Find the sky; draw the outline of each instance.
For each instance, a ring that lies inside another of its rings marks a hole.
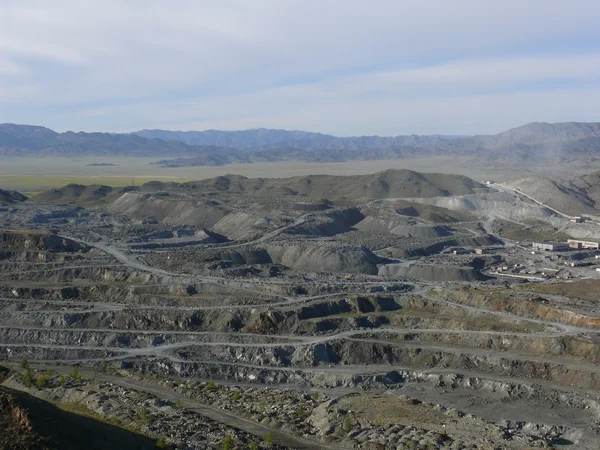
[[[181,130],[277,128],[313,131],[338,135],[473,134],[495,133],[530,122],[600,121],[600,3],[596,0],[195,0],[52,0],[0,0],[0,122],[42,125],[56,130],[128,132],[146,128]]]

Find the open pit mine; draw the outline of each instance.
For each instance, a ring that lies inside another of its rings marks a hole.
[[[597,448],[600,441],[600,271],[600,251],[572,242],[598,243],[600,225],[589,209],[583,218],[550,206],[520,185],[479,183],[465,177],[391,170],[366,176],[321,176],[263,179],[228,176],[182,184],[154,182],[128,188],[70,185],[28,198],[13,191],[0,209],[0,359],[4,367],[0,410],[27,417],[17,404],[21,395],[57,405],[75,405],[91,417],[124,427],[143,441],[131,440],[128,448],[158,448],[437,449]]]

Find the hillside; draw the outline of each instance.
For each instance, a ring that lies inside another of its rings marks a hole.
[[[0,205],[4,206],[13,204],[25,201],[27,197],[20,193],[15,191],[4,190],[0,189]]]
[[[560,211],[571,215],[588,214],[596,214],[600,213],[600,171],[579,177],[569,179],[563,178],[555,178],[538,176],[521,179],[508,184],[513,188],[517,188],[523,192]]]
[[[313,175],[301,177],[283,178],[248,178],[236,175],[229,175],[193,182],[186,183],[180,186],[186,189],[200,190],[204,192],[213,190],[221,192],[242,193],[261,196],[286,195],[298,195],[317,199],[326,198],[333,200],[341,199],[354,200],[365,200],[385,198],[430,197],[440,196],[463,195],[473,193],[475,189],[484,187],[482,185],[464,176],[439,174],[427,174],[406,170],[389,170],[374,174],[349,176]],[[161,183],[152,183],[156,188]]]
[[[34,203],[50,203],[54,204],[59,203],[70,203],[82,206],[93,206],[112,202],[125,193],[138,189],[130,186],[118,188],[101,185],[89,185],[87,186],[75,184],[70,184],[63,187],[48,190],[32,197],[30,201]]]

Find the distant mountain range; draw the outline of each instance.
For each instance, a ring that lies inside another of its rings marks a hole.
[[[600,155],[600,123],[567,122],[554,124],[533,123],[494,135],[468,136],[416,135],[388,137],[371,136],[351,137],[339,137],[311,132],[262,129],[239,131],[225,131],[211,130],[199,132],[192,131],[186,132],[158,130],[145,130],[126,134],[70,132],[60,133],[38,126],[0,124],[0,156],[111,156],[163,157],[155,163],[165,167],[172,167],[277,161],[333,162],[339,161],[414,158],[437,156],[468,156],[476,163],[505,166],[568,163],[575,160],[596,161]]]
[[[86,155],[95,156],[111,155],[128,156],[141,156],[188,155],[217,152],[221,153],[223,149],[212,146],[190,146],[179,141],[168,141],[144,138],[133,134],[123,134],[72,132],[58,133],[50,129],[38,126],[7,124],[0,124],[0,155],[7,156],[61,156],[82,156]]]
[[[240,131],[222,131],[216,130],[194,131],[142,130],[131,134],[147,138],[156,138],[168,141],[175,140],[183,142],[189,145],[210,145],[234,148],[251,151],[289,147],[307,150],[370,150],[393,147],[410,146],[418,147],[428,145],[432,145],[450,140],[455,136],[427,135],[423,136],[415,135],[389,137],[371,136],[349,137],[337,137],[325,134],[302,131],[291,131],[275,129],[253,129]]]

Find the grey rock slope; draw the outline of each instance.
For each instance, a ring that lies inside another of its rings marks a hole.
[[[540,176],[529,177],[510,183],[511,187],[516,188],[525,193],[550,206],[568,214],[574,215],[585,214],[600,214],[600,171],[586,175],[570,179],[546,177]]]

